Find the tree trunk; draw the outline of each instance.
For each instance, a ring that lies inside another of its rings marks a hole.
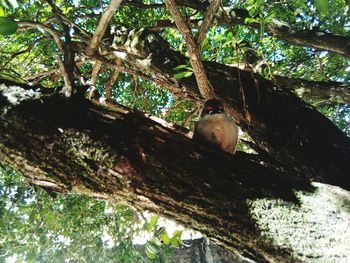
[[[319,185],[311,186],[308,181],[302,180],[293,174],[289,174],[269,168],[257,162],[256,157],[241,152],[234,156],[204,148],[194,149],[192,141],[153,121],[136,112],[122,108],[116,111],[100,108],[79,97],[63,98],[56,94],[44,96],[37,91],[0,85],[1,96],[0,121],[0,160],[17,168],[30,182],[55,192],[74,192],[108,200],[115,202],[122,201],[173,219],[187,226],[195,229],[217,240],[232,252],[260,262],[300,262],[304,257],[315,256],[315,251],[305,250],[305,241],[300,247],[298,239],[295,243],[287,241],[292,234],[305,239],[314,233],[326,239],[324,249],[333,236],[323,231],[329,227],[329,222],[317,218],[309,222],[300,219],[315,213],[320,207],[317,197],[333,194],[338,201],[349,197],[349,193],[331,187]],[[333,200],[334,204],[328,210],[324,209],[319,212],[333,213],[338,218],[339,213],[346,211],[347,203],[337,203]],[[346,246],[340,256],[346,258],[350,249]],[[329,259],[328,249],[319,257]],[[315,243],[313,238],[307,245],[314,249]],[[340,237],[349,236],[349,229],[345,230]],[[316,198],[314,202],[306,201],[310,196]]]

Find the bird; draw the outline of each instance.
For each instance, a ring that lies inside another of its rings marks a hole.
[[[204,145],[208,147],[230,153],[235,155],[238,138],[238,128],[234,120],[228,116],[225,112],[224,105],[219,99],[214,98],[208,100],[205,102],[201,111],[199,119],[196,123],[194,128],[193,139],[195,145]]]

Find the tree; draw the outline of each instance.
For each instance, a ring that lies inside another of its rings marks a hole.
[[[49,0],[43,9],[38,1],[15,11],[21,35],[8,37],[1,41],[12,44],[1,47],[7,54],[2,59],[2,76],[9,76],[8,71],[17,72],[21,77],[49,87],[63,85],[60,92],[2,80],[1,91],[0,159],[17,168],[32,184],[40,186],[50,192],[73,192],[115,201],[126,201],[136,207],[149,210],[173,218],[218,240],[229,250],[261,262],[277,261],[292,262],[303,260],[305,256],[315,256],[313,249],[303,254],[294,242],[287,243],[270,234],[260,235],[271,229],[289,229],[286,224],[294,220],[278,218],[275,228],[261,218],[266,207],[275,215],[283,215],[286,202],[290,202],[290,212],[299,205],[301,215],[315,210],[305,208],[306,192],[321,199],[329,191],[340,197],[348,195],[334,187],[310,182],[316,181],[333,185],[349,190],[350,152],[350,139],[328,119],[311,106],[284,87],[294,83],[311,86],[316,81],[327,87],[347,81],[346,58],[330,52],[323,53],[309,48],[294,47],[264,35],[265,23],[267,31],[271,33],[270,17],[279,16],[298,27],[298,20],[286,10],[299,8],[301,14],[310,20],[309,25],[317,23],[324,28],[347,35],[342,26],[349,17],[339,15],[339,19],[328,25],[324,15],[310,12],[310,5],[290,4],[273,6],[250,0],[238,8],[251,9],[244,21],[254,28],[258,20],[262,25],[260,34],[249,30],[244,26],[232,25],[233,12],[225,12],[223,6],[231,3],[188,1],[167,1],[163,4],[134,1],[123,2],[118,12],[112,16],[120,1],[107,2],[97,26],[96,14],[92,12],[95,2],[56,4]],[[120,103],[161,116],[162,110],[177,100],[167,117],[171,121],[179,121],[186,125],[196,111],[196,104],[211,96],[218,96],[223,100],[228,111],[251,139],[245,143],[257,154],[239,153],[233,156],[203,148],[194,149],[184,130],[167,122],[157,123],[139,112],[125,107]],[[311,42],[307,45],[349,55],[328,45],[334,37],[328,34],[313,37],[323,45],[314,46]],[[250,63],[248,54],[252,50],[266,61],[260,75],[254,71],[254,61]],[[90,91],[90,102],[83,97],[85,89],[78,84],[78,77],[84,87],[94,86],[107,98],[103,104],[93,87]],[[189,24],[183,15],[204,21],[198,28],[198,35],[193,35]],[[170,26],[159,33],[159,22],[171,19],[182,34],[174,30],[172,23],[162,23]],[[224,12],[217,24],[209,30],[214,13]],[[125,26],[115,29],[113,34],[104,34],[108,24]],[[31,61],[29,66],[18,65],[26,52]],[[273,36],[286,40],[286,32],[275,29]],[[298,221],[302,236],[307,235],[308,225]],[[51,69],[40,73],[40,65],[50,65]],[[320,96],[314,96],[308,101],[317,104]],[[186,119],[183,107],[192,108]],[[33,13],[37,14],[37,19],[28,22]],[[339,94],[347,94],[348,90],[339,88]],[[18,45],[29,45],[24,49],[18,50]],[[273,75],[287,73],[289,78]],[[336,102],[348,103],[345,98]],[[182,35],[186,45],[180,43]],[[311,229],[322,234],[321,229]],[[298,45],[306,44],[299,40]]]

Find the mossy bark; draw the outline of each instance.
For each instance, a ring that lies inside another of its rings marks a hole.
[[[258,215],[267,210],[278,212],[282,203],[297,207],[301,205],[294,191],[313,193],[314,187],[305,179],[300,179],[297,175],[284,173],[267,167],[257,161],[256,156],[240,153],[233,155],[218,152],[203,148],[195,149],[191,140],[145,117],[140,113],[124,109],[113,111],[99,107],[81,98],[65,99],[56,94],[49,96],[21,101],[18,105],[2,104],[3,110],[0,116],[0,160],[17,168],[33,184],[41,186],[52,192],[74,192],[94,197],[107,199],[113,202],[126,202],[134,206],[154,212],[173,219],[187,226],[198,230],[210,237],[216,239],[230,251],[260,262],[299,262],[301,257],[291,247],[274,243],[274,236],[263,234],[258,226],[267,224],[261,223]],[[264,200],[261,212],[259,200]]]

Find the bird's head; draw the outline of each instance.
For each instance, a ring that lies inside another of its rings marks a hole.
[[[224,113],[225,112],[223,103],[220,100],[216,99],[210,99],[205,102],[201,113],[201,117],[203,117],[207,115],[220,114]]]

